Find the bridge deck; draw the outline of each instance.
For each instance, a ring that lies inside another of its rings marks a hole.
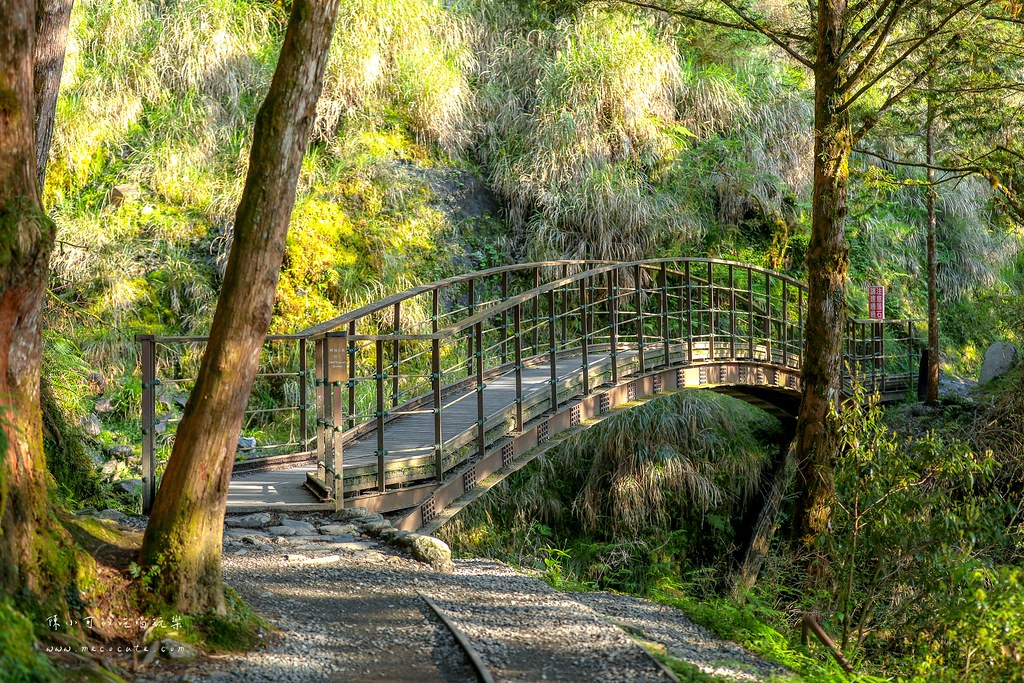
[[[269,472],[241,473],[233,476],[228,492],[228,510],[233,511],[268,505],[279,506],[309,505],[321,502],[303,486],[307,473],[317,470],[312,463]],[[394,451],[414,449],[427,451],[433,448],[434,432],[433,415],[428,412],[398,417],[385,425],[385,436],[389,449]],[[442,401],[442,431],[445,439],[476,427],[478,416],[477,401],[469,399],[477,392],[471,388]],[[514,407],[516,396],[515,372],[511,370],[487,381],[484,393],[484,416],[492,416]],[[361,466],[376,466],[376,432],[372,433],[344,447],[344,466],[346,473]],[[526,398],[548,392],[551,373],[546,357],[538,357],[533,361],[545,363],[526,366],[522,372],[523,393]],[[579,355],[556,358],[556,374],[561,381],[579,381],[582,377],[583,367]],[[612,361],[609,354],[590,355],[588,367],[592,373],[609,369]],[[620,366],[633,363],[637,355],[634,350],[617,354]],[[424,456],[387,455],[387,465]]]

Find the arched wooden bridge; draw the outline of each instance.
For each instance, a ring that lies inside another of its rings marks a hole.
[[[568,261],[523,264],[491,269],[412,288],[293,335],[268,335],[245,424],[235,475],[229,495],[229,510],[279,505],[301,509],[361,506],[378,511],[413,509],[402,526],[419,528],[486,477],[509,470],[558,433],[631,402],[679,388],[707,388],[735,395],[784,419],[792,419],[798,409],[806,286],[788,276],[745,264],[710,259],[680,258],[623,263]],[[143,379],[142,406],[144,509],[151,504],[165,459],[206,338],[140,336]],[[914,321],[848,321],[844,363],[866,387],[888,399],[905,397],[916,377],[918,349]]]

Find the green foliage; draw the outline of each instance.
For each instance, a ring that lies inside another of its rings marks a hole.
[[[727,562],[734,542],[732,523],[753,491],[780,426],[774,419],[742,402],[708,392],[685,391],[630,408],[577,435],[509,477],[448,526],[445,538],[455,549],[496,556],[538,566],[557,583],[572,581],[642,593],[664,576],[694,571],[708,564]]]
[[[1012,550],[1014,539],[1007,536],[1007,522],[1015,509],[985,485],[993,476],[995,462],[990,456],[978,457],[958,442],[929,435],[903,439],[886,426],[880,408],[858,391],[834,418],[843,448],[835,469],[837,497],[829,532],[820,536],[819,547],[830,561],[834,584],[829,588],[840,647],[886,670],[912,674],[904,667],[910,666],[930,680],[939,675],[955,680],[1006,680],[1005,671],[1019,671],[1020,651],[1008,640],[987,637],[988,633],[1012,634],[1024,626],[1014,607],[1022,597],[1016,571],[999,565],[999,559]]]
[[[36,637],[32,622],[10,604],[6,598],[0,601],[0,623],[4,624],[0,631],[0,669],[3,673],[3,680],[12,683],[46,683],[59,680],[58,673],[52,664],[42,653],[35,651]]]
[[[231,587],[225,587],[226,614],[184,615],[167,613],[162,616],[162,626],[153,629],[150,635],[154,641],[168,634],[184,642],[197,645],[213,653],[249,651],[259,646],[266,634],[272,631],[272,626],[256,614],[237,594]]]

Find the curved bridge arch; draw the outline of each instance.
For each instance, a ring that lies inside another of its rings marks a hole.
[[[259,461],[258,466],[290,467],[305,476],[305,485],[326,506],[363,506],[380,511],[415,508],[403,526],[416,529],[487,476],[513,466],[519,457],[556,433],[632,401],[677,388],[701,387],[731,393],[784,419],[793,419],[799,406],[805,286],[789,276],[742,263],[700,258],[674,258],[631,262],[557,261],[495,268],[410,289],[296,334],[267,337],[267,344],[295,348],[296,372],[262,371],[263,376],[296,376],[299,405],[251,412],[297,411],[297,439],[281,446],[286,454]],[[890,398],[905,395],[916,366],[914,321],[849,321],[845,358],[864,384]],[[157,359],[157,349],[202,344],[205,338],[142,338],[144,473],[154,483],[154,386],[160,383],[159,369],[179,366]],[[241,463],[236,490],[244,486]],[[155,485],[143,494],[152,500]]]

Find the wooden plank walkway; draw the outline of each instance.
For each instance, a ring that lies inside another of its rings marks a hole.
[[[307,473],[315,471],[315,466],[311,463],[273,471],[233,475],[229,489],[227,506],[230,512],[265,506],[286,507],[319,504],[319,500],[303,486]],[[387,465],[433,455],[433,413],[419,413],[401,416],[385,424],[385,443],[389,451],[416,450],[420,453],[389,454],[386,458]],[[442,404],[442,433],[445,441],[476,427],[478,416],[475,389],[471,387],[462,393],[447,398]],[[511,370],[484,383],[484,415],[489,418],[514,407],[516,395],[515,371]],[[359,467],[376,466],[377,435],[375,431],[344,447],[344,467],[346,471]],[[550,368],[545,357],[536,357],[522,372],[524,400],[550,392]],[[581,381],[583,369],[580,355],[556,358],[556,375],[560,381]],[[592,374],[599,371],[609,372],[611,361],[610,354],[590,355],[588,368]],[[635,361],[636,351],[624,351],[618,354],[619,366]]]

